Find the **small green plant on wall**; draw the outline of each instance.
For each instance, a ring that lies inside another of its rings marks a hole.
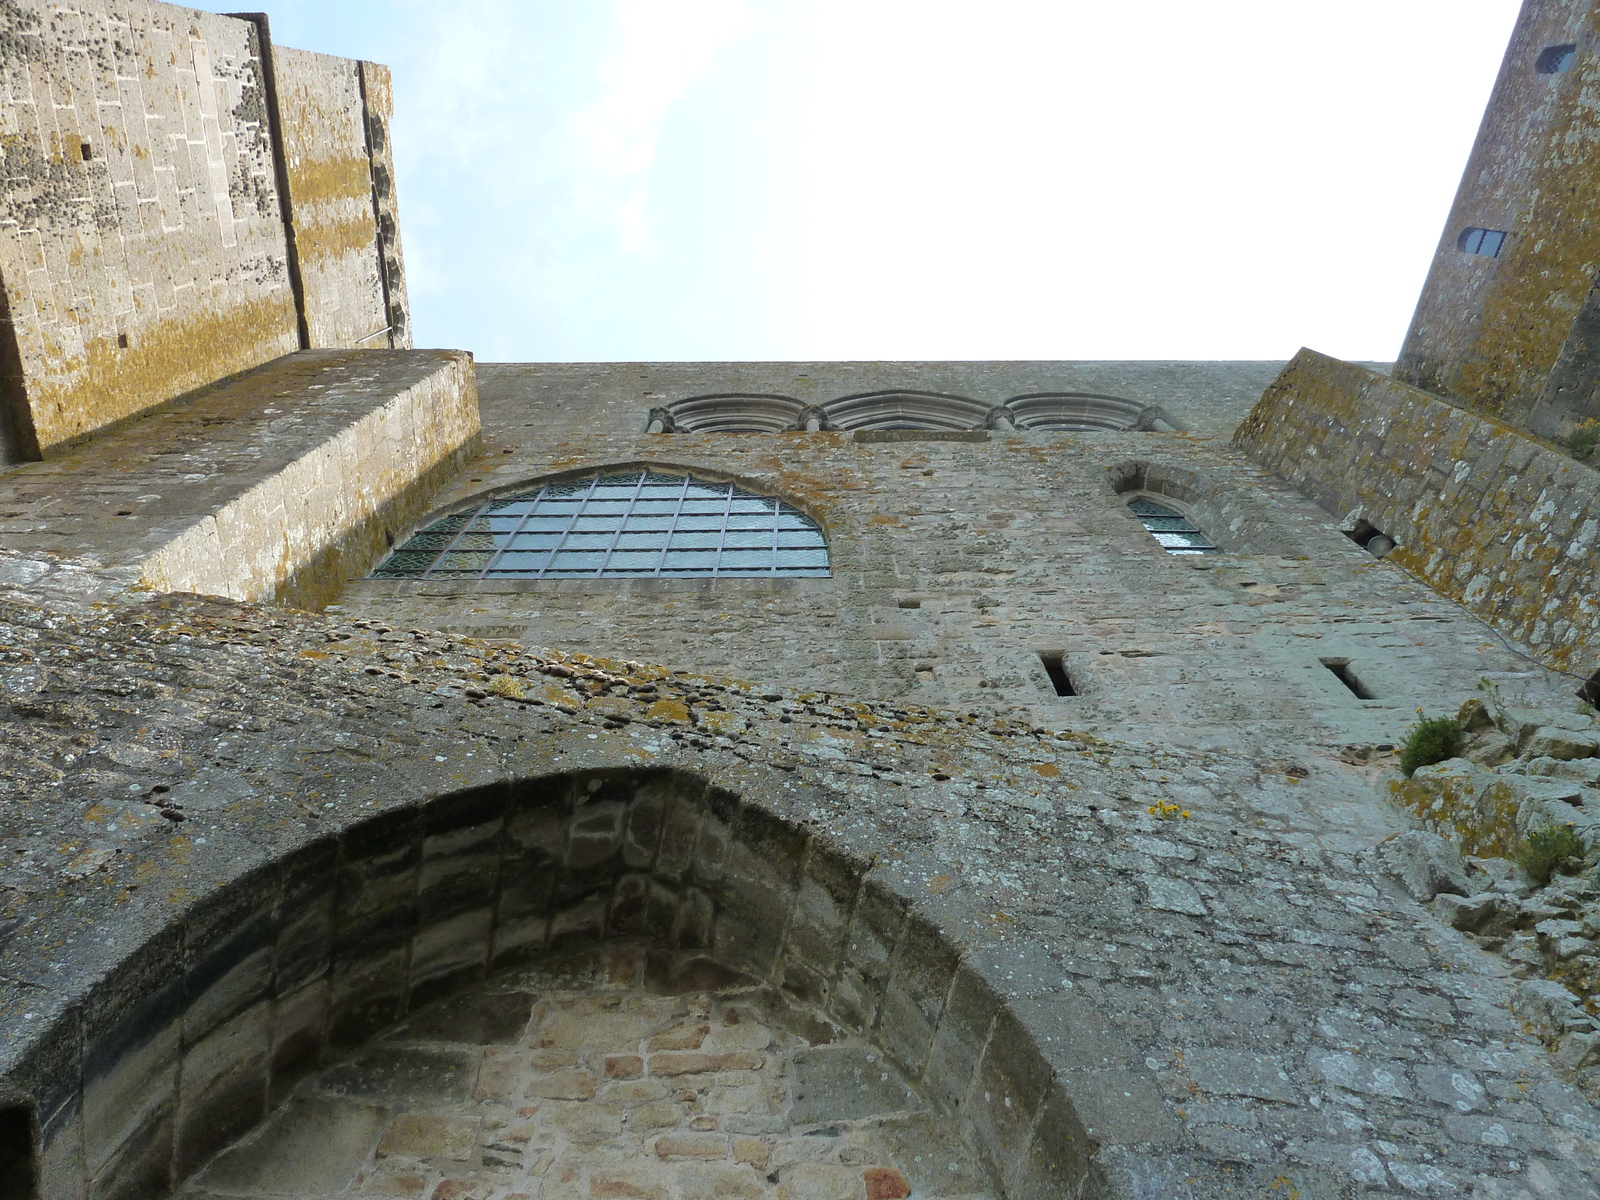
[[[1584,854],[1584,846],[1572,826],[1552,825],[1527,836],[1517,850],[1516,861],[1539,886],[1547,885],[1555,873],[1574,871],[1581,868]]]
[[[1423,718],[1409,730],[1400,755],[1400,768],[1408,778],[1419,768],[1435,764],[1457,756],[1461,752],[1463,741],[1460,726],[1456,718],[1449,716]],[[1418,715],[1422,717],[1422,709],[1417,709]]]
[[[1563,440],[1574,458],[1585,460],[1592,456],[1597,444],[1600,444],[1600,418],[1589,418],[1577,424],[1571,433]]]

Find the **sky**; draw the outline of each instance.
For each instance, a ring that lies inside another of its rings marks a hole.
[[[276,43],[388,63],[395,75],[394,152],[415,344],[472,349],[482,361],[1288,358],[1303,344],[1347,359],[1392,361],[1408,323],[1519,7],[1517,0],[1145,0],[1137,5],[1071,0],[267,0]]]

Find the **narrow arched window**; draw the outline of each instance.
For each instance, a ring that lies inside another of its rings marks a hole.
[[[1129,501],[1128,506],[1152,536],[1168,553],[1183,555],[1220,553],[1219,549],[1187,516],[1175,509],[1144,497],[1139,497]]]
[[[1570,66],[1575,55],[1576,44],[1561,44],[1545,47],[1536,58],[1535,67],[1537,73],[1551,75],[1565,72]]]
[[[1458,235],[1457,244],[1458,249],[1473,255],[1495,258],[1499,256],[1507,236],[1507,231],[1493,230],[1469,226]]]
[[[822,531],[814,520],[786,503],[733,485],[652,471],[639,471],[547,485],[444,517],[414,534],[371,573],[372,577],[398,579],[689,576],[829,576],[829,557]]]

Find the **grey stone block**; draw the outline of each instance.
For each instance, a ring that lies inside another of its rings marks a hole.
[[[325,1097],[298,1098],[277,1112],[257,1136],[220,1156],[196,1181],[202,1186],[226,1194],[253,1196],[316,1195],[336,1194],[348,1187],[378,1139],[388,1118],[388,1109],[382,1105]]]
[[[1442,891],[1465,896],[1473,890],[1459,852],[1439,835],[1421,831],[1412,831],[1392,836],[1378,845],[1377,852],[1379,860],[1413,897],[1424,903],[1431,901]]]
[[[794,1103],[790,1114],[794,1124],[801,1125],[856,1119],[907,1111],[920,1107],[914,1092],[899,1071],[880,1049],[859,1047],[817,1047],[794,1055]]]
[[[480,1053],[464,1049],[378,1043],[323,1071],[318,1086],[331,1094],[380,1102],[404,1104],[463,1101],[471,1095],[476,1077]]]

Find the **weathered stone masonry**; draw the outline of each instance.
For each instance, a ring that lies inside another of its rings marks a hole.
[[[8,434],[5,460],[35,459],[186,392],[303,347],[410,346],[387,135],[387,76],[347,61],[289,51],[274,65],[264,23],[128,0],[86,0],[69,8],[20,0],[0,10],[0,146],[5,150],[0,217],[0,375]],[[280,158],[293,208],[286,208]]]
[[[1360,367],[1303,350],[1267,392],[1236,434],[1237,445],[1332,513],[1365,520],[1397,541],[1392,559],[1443,594],[1457,599],[1553,666],[1584,676],[1600,665],[1600,580],[1596,574],[1597,533],[1600,529],[1600,473],[1517,430]]]

